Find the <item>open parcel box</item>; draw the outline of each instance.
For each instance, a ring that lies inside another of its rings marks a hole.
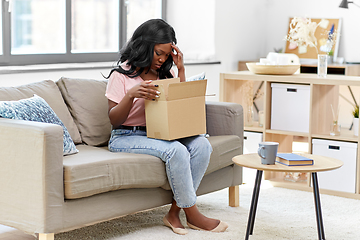
[[[145,106],[147,137],[166,140],[172,140],[206,133],[205,97],[207,80],[203,80],[187,82],[180,82],[180,78],[173,78],[171,79],[159,80],[151,82],[160,86],[156,89],[161,92],[160,96],[156,101],[146,100]]]

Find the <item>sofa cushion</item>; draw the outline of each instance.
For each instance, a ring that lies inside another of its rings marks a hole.
[[[107,81],[67,78],[63,77],[56,82],[70,111],[79,130],[83,142],[92,146],[98,146],[107,144],[111,133],[111,126],[108,114],[108,101],[105,95]]]
[[[238,155],[242,154],[242,142],[239,136],[233,135],[224,135],[220,136],[216,136],[208,137],[209,142],[210,142],[213,149],[211,156],[209,165],[205,174],[206,175],[225,167],[233,164],[232,157]]]
[[[49,80],[43,81],[25,85],[14,87],[0,87],[0,101],[7,101],[18,100],[32,97],[35,94],[39,96],[45,100],[64,124],[68,131],[72,139],[76,143],[80,143],[81,141],[80,135],[77,127],[74,122],[62,97],[59,89],[53,81]]]
[[[161,187],[167,190],[171,190],[167,179],[166,172],[164,163],[158,158],[153,156],[142,154],[120,153],[112,153],[106,148],[102,148],[83,145],[78,145],[79,153],[77,154],[64,157],[64,175],[65,197],[71,199],[85,197],[104,192],[121,189],[138,188],[152,188]],[[205,175],[209,174],[217,170],[233,164],[232,157],[241,153],[241,142],[238,136],[231,135],[221,136],[209,137],[213,150],[208,168]]]
[[[153,156],[143,154],[121,153],[115,153],[111,152],[106,148],[95,147],[86,145],[76,145],[80,153],[63,157],[65,196],[66,199],[73,199],[85,197],[100,193],[121,189],[138,188],[155,188],[166,184],[167,180],[166,172],[164,163],[158,158]]]
[[[33,97],[16,101],[0,101],[0,117],[12,119],[40,122],[55,124],[60,125],[63,129],[63,155],[73,154],[78,152],[72,139],[68,131],[62,122],[51,108],[44,99],[36,95]]]

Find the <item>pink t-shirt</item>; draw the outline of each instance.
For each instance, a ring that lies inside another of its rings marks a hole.
[[[130,89],[136,85],[144,81],[140,76],[133,78],[127,76],[116,71],[114,71],[111,75],[108,82],[105,96],[110,100],[116,103],[119,103],[125,95]],[[146,126],[145,113],[145,103],[143,98],[134,98],[133,105],[130,111],[127,120],[121,125],[130,126]],[[121,66],[125,69],[129,69],[129,67],[124,64]],[[174,76],[173,70],[171,70],[172,75]]]

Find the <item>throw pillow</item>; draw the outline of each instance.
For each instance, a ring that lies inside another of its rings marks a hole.
[[[192,76],[186,79],[187,82],[192,81],[200,80],[204,80],[205,78],[205,74],[207,73],[203,72],[202,73]]]
[[[47,103],[61,120],[66,127],[71,137],[75,144],[82,143],[81,137],[78,129],[66,105],[59,89],[55,82],[51,80],[43,80],[45,81],[36,82],[14,87],[0,87],[0,101],[15,101],[32,97],[36,94],[37,95],[44,99]]]
[[[91,146],[105,146],[109,142],[112,127],[108,115],[108,101],[105,95],[107,83],[107,80],[82,79],[76,78],[69,78],[63,77],[55,83],[57,84],[78,128],[83,142]]]
[[[68,131],[62,122],[51,108],[44,99],[36,95],[33,97],[16,101],[0,101],[0,117],[21,120],[33,121],[38,122],[50,123],[59,125],[63,127],[63,155],[67,155],[77,153],[78,151]]]

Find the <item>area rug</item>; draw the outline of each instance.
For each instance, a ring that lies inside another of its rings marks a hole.
[[[161,222],[163,217],[167,212],[170,206],[162,207],[130,215],[124,217],[60,234],[55,235],[55,240],[85,240],[89,239],[100,240],[129,240],[150,239],[163,240],[177,239],[186,240],[191,239],[202,240],[211,240],[244,239],[252,193],[253,185],[250,183],[240,186],[240,206],[235,208],[228,206],[228,190],[226,189],[199,197],[197,203],[201,212],[210,217],[220,219],[228,223],[229,227],[224,233],[213,233],[189,229],[189,233],[183,236],[175,234]],[[266,240],[297,239],[301,240],[308,239],[318,239],[313,193],[309,192],[272,187],[267,182],[263,181],[260,193],[253,235],[249,238],[253,240],[266,239]],[[343,239],[360,239],[358,231],[360,227],[360,200],[344,198],[322,194],[321,201],[326,239],[338,240]],[[182,222],[186,224],[185,216],[182,212]]]

